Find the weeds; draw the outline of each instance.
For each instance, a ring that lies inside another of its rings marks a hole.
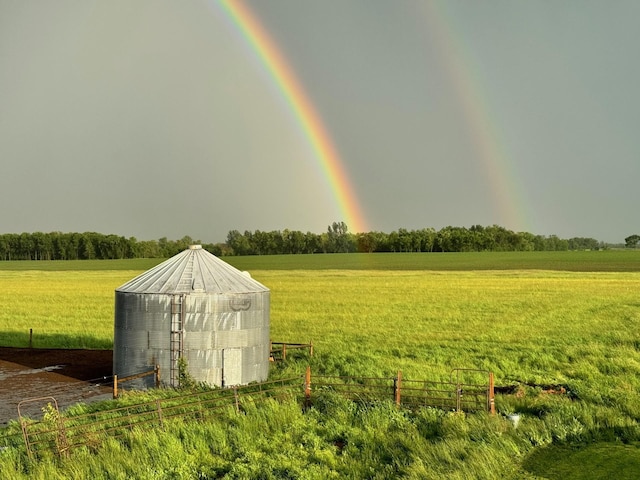
[[[119,441],[109,440],[96,450],[80,450],[68,459],[48,459],[32,465],[10,442],[0,453],[2,478],[459,478],[535,478],[536,465],[555,458],[553,450],[567,445],[628,444],[640,441],[640,347],[639,258],[625,256],[625,269],[617,262],[599,265],[598,272],[589,271],[586,254],[569,252],[528,268],[548,267],[544,270],[490,270],[487,265],[500,261],[501,256],[444,255],[438,258],[439,271],[413,268],[427,257],[386,256],[371,270],[324,268],[315,257],[313,266],[306,270],[299,259],[287,259],[288,270],[281,270],[276,258],[231,258],[271,290],[271,337],[282,342],[314,341],[314,357],[296,356],[272,366],[272,379],[299,376],[308,362],[317,375],[393,377],[399,369],[408,378],[448,381],[451,368],[479,368],[494,371],[497,386],[505,389],[496,397],[497,415],[465,415],[429,408],[412,413],[396,409],[390,402],[359,404],[327,392],[316,394],[314,406],[305,412],[293,401],[243,405],[244,415],[224,410],[206,421],[167,421],[164,429],[143,433],[135,430]],[[0,343],[25,347],[29,328],[33,328],[35,346],[110,348],[113,340],[113,290],[140,272],[117,269],[104,271],[52,271],[40,272],[0,270],[0,286],[7,294],[0,297]],[[134,404],[154,394],[126,393],[118,405]],[[509,265],[533,261],[528,257],[508,256]],[[522,416],[517,428],[505,415],[517,412]],[[612,252],[588,252],[599,259],[614,258]],[[551,271],[555,263],[570,266],[572,271]],[[634,449],[625,450],[631,464],[639,456]],[[70,411],[90,411],[98,406],[75,406]],[[344,264],[363,259],[343,256]],[[383,266],[394,257],[401,265]],[[481,267],[469,270],[471,260]],[[167,390],[154,395],[171,396]]]

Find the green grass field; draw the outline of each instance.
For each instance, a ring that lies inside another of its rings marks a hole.
[[[640,271],[640,250],[627,249],[622,250],[546,252],[519,252],[417,253],[335,254],[254,256],[238,257],[222,257],[225,261],[242,270],[325,270],[329,269],[352,270],[420,270],[453,271],[486,270],[521,270],[610,271],[615,272]],[[0,262],[0,271],[22,271],[26,270],[53,271],[135,270],[144,271],[159,263],[161,259],[132,259],[130,260],[88,260],[66,261],[8,261]]]
[[[271,289],[271,336],[274,341],[314,342],[315,354],[311,362],[315,373],[368,376],[390,376],[400,369],[406,379],[446,380],[452,367],[490,369],[505,393],[495,398],[500,415],[457,415],[429,410],[413,415],[381,404],[361,410],[333,397],[307,415],[288,405],[275,405],[251,418],[229,420],[233,427],[199,426],[197,436],[176,427],[176,432],[156,433],[148,446],[110,444],[82,470],[76,460],[25,467],[19,454],[0,456],[0,468],[16,470],[14,478],[45,478],[57,471],[62,479],[75,467],[77,478],[197,478],[192,468],[182,477],[167,466],[157,475],[141,471],[142,459],[120,475],[108,459],[116,449],[128,457],[155,455],[168,445],[186,464],[204,468],[202,478],[283,478],[278,466],[288,465],[289,478],[555,478],[552,467],[562,458],[569,478],[609,478],[598,474],[616,468],[616,478],[630,478],[639,462],[640,385],[640,251],[607,251],[599,252],[541,252],[519,253],[326,255],[224,258]],[[25,346],[32,327],[35,347],[102,348],[112,347],[114,289],[161,260],[81,262],[0,262],[0,345]],[[273,376],[299,375],[306,364],[306,358],[273,367]],[[503,415],[519,412],[523,419],[516,430]],[[276,447],[254,437],[268,431]],[[347,441],[347,452],[335,447],[337,439]],[[235,450],[245,437],[242,455]]]

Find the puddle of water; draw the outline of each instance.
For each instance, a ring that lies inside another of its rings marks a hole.
[[[9,420],[18,418],[18,404],[25,399],[43,397],[55,397],[61,410],[76,403],[110,399],[112,395],[111,385],[105,380],[104,384],[84,382],[63,375],[64,365],[54,365],[41,368],[31,369],[10,362],[0,361],[0,425],[6,425]],[[25,409],[21,409],[22,413],[36,418],[41,415],[41,407],[46,406],[46,400],[43,404],[30,406]]]
[[[54,365],[36,369],[24,369],[20,370],[21,366],[18,366],[19,368],[15,370],[7,368],[6,364],[2,366],[0,363],[0,381],[4,380],[11,377],[19,375],[29,375],[38,373],[47,372],[63,369],[65,365]]]

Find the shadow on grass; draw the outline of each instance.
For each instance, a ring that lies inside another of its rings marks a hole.
[[[539,477],[554,480],[565,479],[586,480],[611,479],[622,480],[639,478],[640,472],[640,442],[625,443],[613,441],[598,441],[593,443],[570,445],[566,444],[550,445],[535,451],[524,461],[523,468],[530,473]]]
[[[113,345],[113,341],[93,336],[90,332],[69,334],[59,333],[50,333],[37,330],[25,331],[0,331],[0,346],[5,347],[28,348],[48,348],[55,349],[59,348],[72,349],[112,349]]]

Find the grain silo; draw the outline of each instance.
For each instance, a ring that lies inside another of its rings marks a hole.
[[[265,286],[198,246],[194,245],[117,288],[115,292],[114,359],[114,374],[121,378],[152,369],[156,365],[160,366],[162,383],[179,387],[179,359],[184,358],[189,375],[195,380],[217,386],[241,385],[268,379],[270,344],[270,292]],[[152,379],[146,378],[143,383],[150,386]]]

